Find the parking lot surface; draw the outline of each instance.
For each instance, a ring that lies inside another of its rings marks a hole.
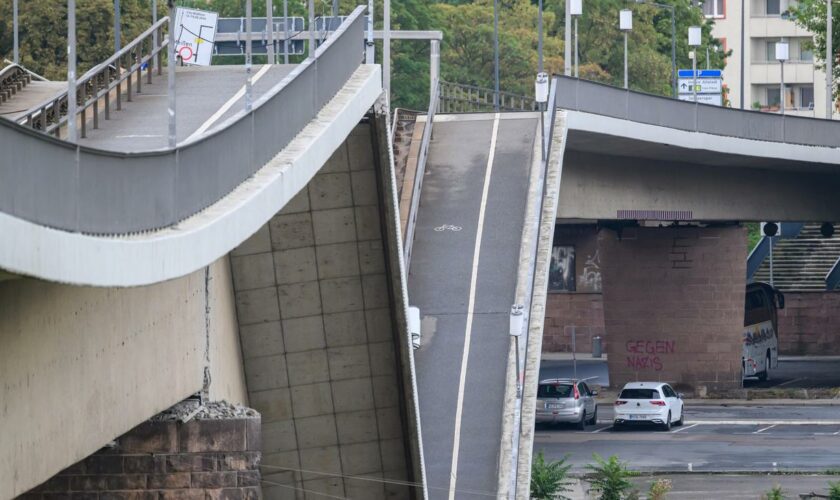
[[[537,426],[533,449],[545,452],[546,458],[559,459],[568,456],[574,472],[584,472],[587,464],[593,463],[593,452],[605,457],[615,454],[632,469],[643,471],[746,471],[750,472],[803,471],[823,472],[840,468],[840,407],[797,407],[768,405],[756,407],[691,406],[686,408],[686,424],[666,432],[654,427],[636,427],[617,429],[611,424],[612,414],[610,405],[599,405],[599,424],[582,431],[574,430],[569,426]]]

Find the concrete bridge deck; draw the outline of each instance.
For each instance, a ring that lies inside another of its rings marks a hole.
[[[515,296],[518,263],[535,139],[539,134],[538,115],[531,113],[494,115],[443,115],[437,117],[421,198],[409,280],[411,302],[421,309],[424,338],[416,356],[429,492],[430,498],[476,498],[496,495],[504,403],[509,336],[508,315]]]

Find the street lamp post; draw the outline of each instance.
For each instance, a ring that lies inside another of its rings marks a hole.
[[[18,0],[14,0],[13,3],[13,60],[15,64],[19,64],[19,31],[18,8]]]
[[[539,0],[538,3],[538,73],[542,73],[544,65],[543,56],[543,0]]]
[[[175,18],[176,10],[174,0],[168,0],[168,9],[169,17],[167,53],[167,83],[168,105],[168,144],[170,148],[174,148],[176,144],[176,87],[175,89],[176,77],[175,72],[177,57],[174,32],[175,32]]]
[[[266,20],[267,42],[267,64],[276,64],[274,45],[274,30],[273,21],[274,17],[273,0],[266,0]]]
[[[832,31],[833,17],[832,0],[827,0],[826,37],[826,118],[830,120],[833,118],[834,103],[833,92],[833,48]]]
[[[702,35],[701,27],[697,26],[690,26],[688,33],[688,42],[691,47],[698,47],[701,45]],[[692,87],[693,101],[697,104],[697,61],[696,48],[691,53],[692,63],[693,83]]]
[[[789,45],[785,40],[775,43],[775,55],[780,64],[781,79],[780,84],[780,114],[785,115],[785,94],[784,71],[784,63],[789,57]]]
[[[620,12],[620,29],[624,35],[624,88],[628,89],[629,85],[628,72],[628,35],[632,28],[632,11],[627,9],[622,9]]]
[[[498,112],[500,109],[499,96],[500,98],[499,77],[499,42],[498,19],[498,0],[494,0],[494,111]]]
[[[121,49],[121,23],[120,0],[114,0],[114,17],[115,49],[115,53]]]
[[[666,9],[670,11],[671,18],[672,52],[672,73],[671,77],[672,81],[673,97],[676,99],[678,95],[678,79],[676,61],[676,33],[675,10],[675,5],[664,4],[655,2],[648,2],[645,0],[636,0],[637,3],[653,5],[661,9]]]
[[[68,141],[75,143],[77,139],[76,113],[77,105],[76,80],[76,7],[75,0],[68,0],[67,17],[68,15],[68,56],[67,73],[68,77],[67,112],[67,119]]]
[[[574,19],[574,77],[579,79],[579,61],[578,38],[578,20],[582,13],[582,0],[570,0],[570,14]]]

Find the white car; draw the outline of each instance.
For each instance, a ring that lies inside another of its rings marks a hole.
[[[661,425],[664,430],[670,430],[671,425],[679,426],[684,423],[684,404],[681,394],[676,393],[667,383],[657,382],[633,382],[625,385],[614,404],[614,424],[616,428],[626,425],[644,423]]]

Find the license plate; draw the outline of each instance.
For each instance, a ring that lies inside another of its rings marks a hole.
[[[563,408],[566,406],[562,403],[547,403],[546,406],[547,409],[558,409]]]
[[[636,414],[631,414],[629,416],[631,420],[644,420],[646,419],[646,415]]]

